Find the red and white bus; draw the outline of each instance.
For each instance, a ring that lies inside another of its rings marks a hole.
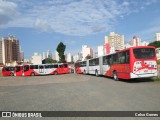
[[[69,73],[69,68],[67,63],[58,63],[54,64],[46,64],[32,65],[33,64],[29,65],[23,65],[23,76],[28,76],[43,75],[51,75],[55,74],[53,75],[62,74]]]
[[[157,76],[158,69],[157,64],[157,60],[156,56],[155,47],[149,46],[135,46],[137,47],[126,48],[128,49],[121,50],[115,53],[103,56],[100,57],[87,60],[86,71],[87,74],[94,74],[97,76],[101,75],[105,76],[109,76],[114,78],[115,80],[122,79],[128,79],[139,78],[152,77]],[[78,68],[78,67],[75,69],[81,69],[80,67]]]
[[[14,71],[15,67],[11,66],[6,66],[2,68],[2,76],[14,76]]]
[[[86,74],[87,72],[87,61],[83,61],[75,63],[75,72],[79,74]]]

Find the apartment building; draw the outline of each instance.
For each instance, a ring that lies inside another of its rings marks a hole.
[[[105,44],[108,44],[109,42],[110,46],[110,47],[114,47],[115,50],[120,50],[124,49],[124,35],[120,35],[115,33],[116,32],[110,32],[110,35],[109,36],[105,36]]]
[[[141,39],[135,36],[134,35],[131,41],[130,40],[130,45],[133,46],[141,46]]]
[[[155,37],[155,41],[160,41],[160,33],[156,33]]]
[[[0,59],[0,63],[6,65],[14,65],[18,62],[20,62],[20,52],[19,43],[19,39],[18,41],[15,37],[11,36],[8,36],[10,37],[3,37],[0,42],[0,54],[1,58]]]
[[[87,57],[88,55],[92,57],[93,57],[93,49],[87,46],[88,45],[83,45],[82,48],[82,60],[85,60],[86,59],[86,55]]]
[[[31,58],[31,63],[34,64],[42,64],[42,55],[35,52],[33,56]]]

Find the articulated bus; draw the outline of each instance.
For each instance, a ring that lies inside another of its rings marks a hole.
[[[14,76],[14,69],[16,69],[12,66],[6,66],[2,68],[2,76]]]
[[[55,64],[46,64],[32,65],[33,64],[29,65],[24,65],[23,68],[23,74],[21,75],[25,76],[29,76],[42,75],[53,75],[53,74],[55,75],[69,73],[69,68],[67,63],[59,63]]]
[[[24,65],[24,74],[22,75],[27,76],[41,75],[45,75],[50,74],[50,75],[55,74],[53,75],[62,74],[69,73],[69,68],[67,63],[60,63],[62,64],[56,63],[58,64],[47,64],[33,65]]]
[[[127,79],[125,80],[136,78],[141,78],[152,77],[157,76],[158,71],[157,60],[155,51],[155,47],[149,46],[135,46],[137,47],[133,47],[118,51],[115,53],[103,56],[96,58],[90,59],[86,61],[83,61],[75,63],[75,69],[77,72],[78,73],[89,74],[93,74],[97,76],[101,75],[106,76],[112,77],[116,80],[121,79]],[[86,63],[85,68],[81,66],[81,62],[82,63],[84,62]]]

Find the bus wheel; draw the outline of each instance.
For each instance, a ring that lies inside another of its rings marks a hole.
[[[56,71],[55,70],[54,75],[58,75],[58,72]]]
[[[113,79],[116,81],[120,80],[119,79],[116,71],[114,71],[113,74]]]
[[[10,76],[14,76],[14,73],[10,73]]]
[[[96,69],[95,74],[95,76],[98,77],[99,75],[98,76],[98,71]]]
[[[32,71],[31,76],[35,76],[35,73],[33,72]]]

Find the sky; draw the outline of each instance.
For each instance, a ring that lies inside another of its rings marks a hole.
[[[53,53],[56,49],[58,44],[62,41],[66,46],[66,53],[71,52],[73,55],[81,51],[82,45],[87,45],[93,48],[94,51],[96,51],[97,46],[104,44],[104,36],[108,36],[110,32],[115,32],[118,34],[124,34],[125,43],[130,40],[135,36],[139,37],[142,41],[146,41],[150,42],[154,41],[155,33],[160,32],[160,0],[0,0],[0,38],[10,35],[16,36],[17,39],[19,39],[21,48],[24,52],[25,58],[30,59],[34,52],[42,53],[50,49]]]

